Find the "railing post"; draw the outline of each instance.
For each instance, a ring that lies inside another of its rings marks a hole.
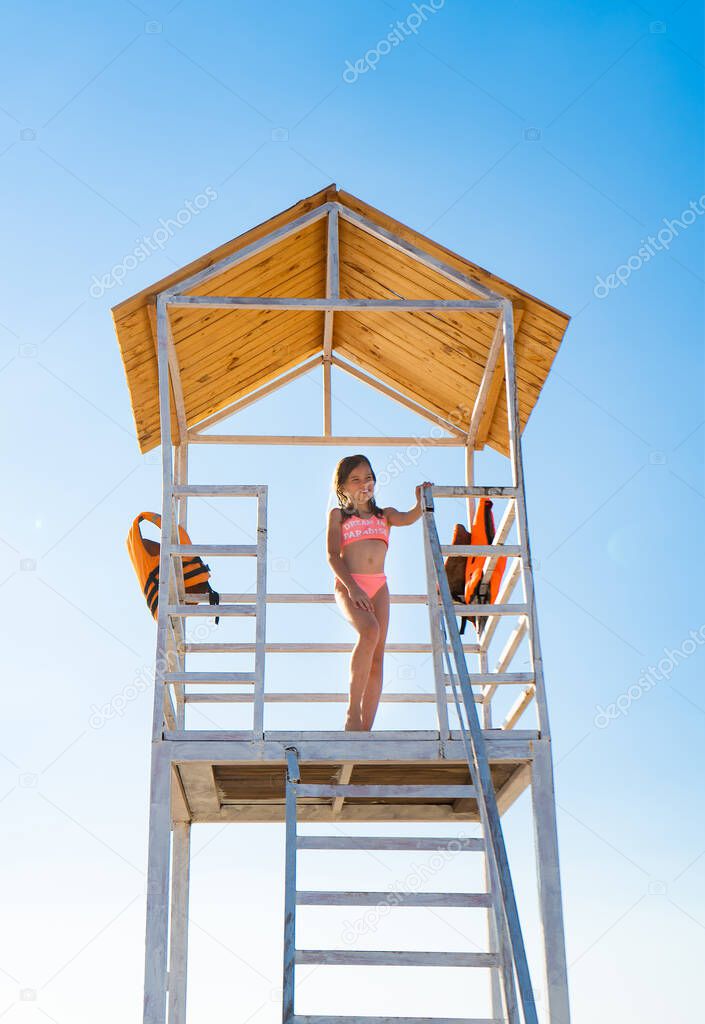
[[[267,582],[266,571],[267,549],[267,487],[263,486],[257,492],[257,549],[256,596],[255,674],[253,716],[253,730],[255,739],[262,739],[264,734],[265,649],[266,637],[266,614]]]
[[[439,736],[442,743],[449,739],[450,734],[448,712],[447,692],[442,650],[441,629],[441,616],[432,555],[425,529],[423,537],[428,600],[429,622],[432,651],[432,657],[438,721],[439,725]],[[424,496],[424,502],[430,502],[430,510],[434,509],[432,493]]]
[[[525,1024],[539,1024],[523,939],[496,798],[478,715],[476,710],[462,643],[456,621],[448,581],[444,570],[440,544],[433,515],[433,500],[428,485],[424,490],[424,523],[433,557],[437,582],[439,586],[444,618],[460,686],[468,729],[464,734],[473,781],[476,787],[478,807],[499,887],[504,920],[523,1010]]]
[[[170,669],[170,661],[167,608],[169,603],[171,575],[173,569],[171,556],[173,509],[173,454],[171,430],[171,416],[169,382],[167,309],[164,299],[159,295],[157,302],[158,369],[162,471],[162,502],[157,635],[152,738],[155,742],[162,737],[164,720],[165,686],[164,674]]]

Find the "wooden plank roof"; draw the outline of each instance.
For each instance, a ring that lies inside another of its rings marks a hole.
[[[516,328],[515,344],[520,420],[523,429],[536,403],[566,329],[569,316],[332,185],[204,255],[113,308],[112,313],[126,375],[140,450],[145,453],[160,444],[155,304],[157,295],[327,203],[336,202],[513,302]],[[332,351],[426,408],[467,429],[494,332],[497,313],[472,311],[390,312],[376,311],[334,313]],[[309,310],[230,310],[177,307],[169,311],[189,428],[322,351],[324,312]],[[318,298],[325,296],[326,266],[326,220],[322,217],[187,292],[194,295]],[[340,219],[340,298],[472,299],[465,287],[355,224]],[[507,413],[501,364],[493,380],[487,412],[479,432],[476,448],[486,443],[503,454],[508,454]],[[179,435],[172,409],[174,436]]]

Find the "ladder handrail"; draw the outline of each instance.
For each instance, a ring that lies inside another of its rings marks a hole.
[[[436,584],[439,588],[445,623],[461,692],[467,727],[467,750],[472,779],[476,789],[478,807],[483,818],[487,837],[501,894],[501,905],[526,1024],[538,1024],[538,1020],[516,901],[494,788],[492,782],[486,750],[453,606],[453,602],[444,566],[435,519],[432,487],[428,484],[422,488],[424,530],[430,550]],[[456,699],[458,714],[462,726],[461,703]]]

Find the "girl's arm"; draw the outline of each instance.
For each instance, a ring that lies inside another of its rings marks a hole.
[[[365,592],[354,580],[340,553],[341,547],[341,514],[339,509],[333,508],[329,513],[327,536],[327,560],[332,570],[347,590],[351,599],[356,606],[372,612],[373,608],[371,601]]]
[[[432,484],[432,482],[426,481],[424,483],[417,486],[415,492],[417,501],[415,507],[406,512],[402,512],[392,507],[385,508],[384,513],[391,526],[401,526],[410,525],[416,522],[422,516],[421,497],[421,487]]]

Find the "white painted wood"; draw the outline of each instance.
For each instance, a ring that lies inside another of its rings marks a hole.
[[[187,617],[212,617],[216,616],[225,617],[252,617],[256,615],[256,607],[248,604],[235,604],[229,605],[221,604],[217,606],[203,606],[195,604],[187,604],[183,605],[170,605],[167,610],[170,616]]]
[[[255,672],[208,672],[182,671],[166,673],[166,680],[171,683],[194,684],[255,684]]]
[[[312,692],[264,693],[264,703],[339,703],[344,704],[349,701],[349,693],[345,692]],[[252,693],[241,694],[235,693],[189,693],[184,694],[184,702],[189,703],[252,703],[255,697]],[[383,693],[380,698],[380,703],[407,704],[436,704],[438,699],[436,693]],[[452,694],[446,694],[445,699],[448,704],[454,701]],[[476,703],[484,703],[481,695],[475,694]]]
[[[353,906],[357,907],[385,905],[403,907],[469,908],[488,908],[492,902],[489,893],[414,892],[402,891],[324,891],[298,890],[296,896],[296,905],[317,906]]]
[[[520,545],[498,544],[485,545],[473,544],[443,544],[441,547],[441,556],[454,555],[471,555],[484,557],[493,556],[520,557],[523,553]]]
[[[335,203],[341,217],[375,237],[385,242],[393,248],[408,255],[413,259],[436,271],[456,283],[460,284],[476,294],[482,295],[490,299],[501,300],[503,297],[478,281],[459,271],[416,246],[407,242],[399,236],[339,203]]]
[[[281,593],[268,592],[267,597],[267,604],[335,604],[335,598],[332,593]],[[390,604],[426,604],[428,600],[428,594],[390,594]],[[242,603],[256,603],[256,594],[228,594],[221,591],[221,599],[225,601],[236,600]],[[207,599],[207,595],[187,594],[185,600],[198,603]]]
[[[253,725],[255,737],[260,740],[263,736],[264,720],[265,667],[266,647],[266,599],[267,579],[266,575],[267,561],[267,507],[268,493],[265,489],[257,498],[257,545],[255,651],[255,671]]]
[[[165,300],[169,306],[196,309],[235,309],[264,311],[271,310],[342,312],[350,311],[405,312],[491,312],[500,309],[503,300],[439,299],[317,298],[237,296],[214,295],[210,296],[176,295],[167,295]]]
[[[331,204],[325,203],[318,207],[224,258],[215,262],[203,270],[187,277],[177,285],[160,294],[170,299],[199,286],[250,258],[263,252],[272,246],[326,216],[331,208]]]
[[[533,700],[535,695],[535,685],[529,685],[520,695],[513,704],[507,713],[502,725],[502,729],[512,729],[516,723]]]
[[[441,799],[476,798],[474,786],[464,785],[436,785],[416,786],[410,785],[398,786],[340,784],[336,785],[312,784],[298,784],[297,789],[297,798],[311,797],[330,798],[342,795],[346,798],[412,798]]]
[[[173,659],[169,651],[169,633],[168,604],[172,597],[170,590],[173,568],[170,553],[174,508],[172,499],[173,473],[168,354],[168,335],[167,312],[163,301],[157,300],[158,374],[162,471],[162,505],[157,632],[153,714],[152,741],[160,739],[162,734],[165,698],[164,672],[177,666],[172,664]]]
[[[169,900],[170,842],[170,766],[165,745],[158,740],[152,742],[150,794],[149,833],[149,856],[148,860],[143,1024],[164,1024],[166,1011],[167,987],[167,955]]]
[[[464,443],[460,437],[430,437],[390,436],[384,437],[360,435],[356,436],[324,435],[262,435],[222,434],[197,434],[189,437],[189,443],[203,445],[224,445],[228,444],[245,445],[316,446],[350,447],[354,446],[381,447],[392,447],[413,445],[424,447],[462,447]]]
[[[540,914],[543,937],[545,973],[549,1024],[570,1024],[570,1009],[560,873],[553,772],[550,742],[543,738],[537,743],[531,768],[531,786]]]
[[[300,1015],[293,1016],[293,1024],[504,1024],[501,1018],[484,1018],[416,1017],[396,1017],[364,1016]]]
[[[441,758],[438,730],[402,730],[352,733],[341,730],[266,730],[262,744],[253,744],[251,731],[219,730],[190,730],[186,732],[167,733],[173,761],[177,763],[205,762],[209,764],[219,762],[234,764],[256,761],[285,762],[285,747],[295,743],[302,761],[330,763],[332,759],[339,761],[401,761],[411,764],[424,764]],[[493,761],[531,761],[537,736],[536,730],[495,730],[483,736],[488,758]],[[465,748],[460,731],[452,729],[450,738],[445,745],[445,762],[466,763]]]
[[[324,424],[323,429],[324,435],[328,436],[332,435],[332,410],[331,359],[332,351],[334,314],[332,310],[327,310],[324,315],[323,346],[323,376]],[[338,213],[336,209],[332,209],[328,215],[328,221],[326,267],[326,298],[339,298],[339,248]]]
[[[200,544],[194,543],[190,545],[175,544],[172,553],[172,557],[191,556],[197,555],[201,557],[257,557],[257,545]]]
[[[520,685],[534,682],[534,678],[533,673],[510,673],[488,672],[475,672],[468,670],[468,675],[472,684],[479,685]]]
[[[188,440],[193,441],[193,435],[198,434],[276,391],[301,376],[307,373],[321,362],[321,356],[317,355],[305,361],[298,366],[278,377],[274,380],[258,388],[254,391],[231,403],[227,406],[194,424],[188,431]]]
[[[538,1024],[538,1020],[515,897],[494,789],[490,773],[487,752],[476,709],[464,654],[456,621],[447,577],[444,570],[440,544],[433,514],[434,507],[431,487],[423,487],[423,519],[434,561],[436,580],[439,587],[444,610],[444,617],[462,697],[467,729],[468,760],[476,787],[478,808],[488,841],[488,854],[491,858],[491,868],[497,878],[506,930],[526,1024]]]
[[[397,837],[369,836],[306,836],[298,836],[297,845],[298,849],[315,850],[332,850],[336,849],[372,851],[433,851],[456,852],[484,852],[484,842],[483,838],[465,837],[421,837],[401,836]]]
[[[184,484],[174,488],[174,494],[178,497],[182,496],[189,497],[257,497],[266,492],[267,485],[221,484]]]
[[[433,498],[453,498],[469,496],[479,497],[484,496],[495,498],[505,498],[510,499],[516,497],[516,488],[512,486],[503,486],[481,485],[471,484],[473,485],[433,485],[432,490]]]
[[[350,653],[355,643],[335,642],[302,643],[296,642],[268,642],[265,646],[266,654],[317,653]],[[188,642],[183,645],[184,653],[255,653],[255,644],[246,642]],[[431,643],[410,643],[388,643],[385,648],[385,653],[390,654],[410,653],[427,654],[432,652]],[[475,644],[466,644],[464,648],[466,652],[475,653],[481,648]],[[210,614],[217,614],[213,609]]]
[[[367,372],[333,354],[332,364],[357,379],[379,391],[410,410],[452,434],[465,439],[465,433],[458,427],[442,417],[396,391]]]
[[[190,845],[190,822],[176,822],[173,827],[172,838],[171,930],[170,935],[168,1004],[168,1024],[186,1024],[186,1003],[187,981],[189,897]]]
[[[284,933],[283,951],[283,991],[282,1020],[283,1024],[290,1024],[295,1012],[296,917],[297,831],[297,805],[296,784],[300,778],[295,748],[286,750],[287,764],[285,822]]]
[[[432,564],[432,557],[427,538],[424,533],[424,553],[427,588],[427,599],[428,609],[434,684],[440,737],[443,742],[449,737],[448,701],[445,689],[440,622],[440,609],[436,594],[435,577]]]
[[[514,349],[513,308],[511,302],[505,301],[503,308],[506,398],[508,410],[509,446],[513,478],[513,482],[517,489],[516,504],[518,537],[525,554],[522,560],[522,572],[526,602],[529,606],[529,628],[528,633],[532,667],[536,677],[536,697],[539,728],[543,737],[550,739],[550,729],[544,681],[543,666],[536,613],[535,592],[528,531],[528,521],[526,508],[523,463]]]
[[[339,950],[321,950],[308,949],[296,951],[296,964],[352,965],[357,966],[399,966],[464,967],[487,968],[495,966],[497,962],[496,954],[479,952],[393,951]]]
[[[349,784],[351,779],[354,766],[354,762],[345,762],[341,767],[336,780],[336,784]],[[338,817],[342,809],[344,802],[344,796],[336,795],[332,802],[332,812],[334,817]],[[346,697],[346,704],[349,699],[349,693]]]
[[[499,315],[479,388],[474,403],[467,438],[468,449],[473,450],[475,446],[480,425],[486,408],[495,369],[502,349],[503,333],[502,316]]]

